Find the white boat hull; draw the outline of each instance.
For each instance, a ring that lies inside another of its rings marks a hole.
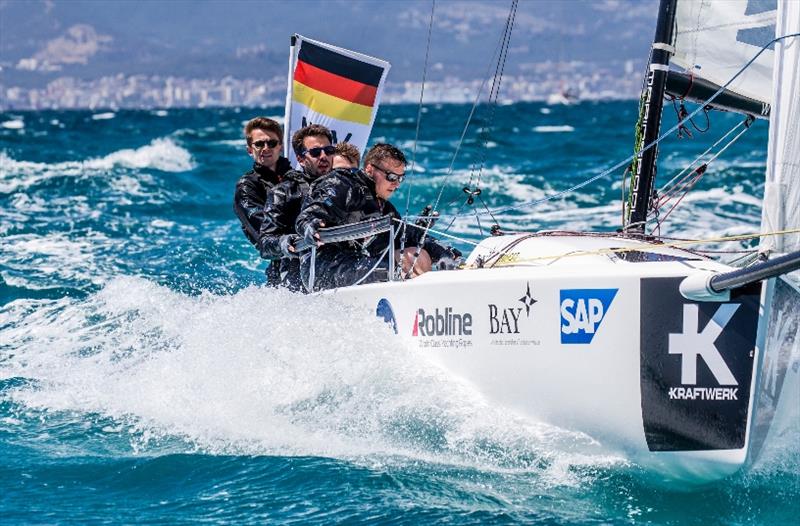
[[[588,433],[605,444],[624,452],[629,458],[666,478],[702,483],[728,476],[738,470],[747,459],[752,396],[758,352],[756,347],[760,286],[752,287],[724,301],[702,302],[686,300],[679,291],[680,282],[688,275],[709,271],[725,272],[731,268],[687,253],[620,238],[527,238],[516,245],[511,266],[444,272],[431,272],[413,280],[351,287],[328,292],[349,303],[363,305],[366,315],[378,315],[392,324],[398,335],[425,352],[444,369],[473,384],[488,399],[528,417]],[[544,254],[563,253],[567,244],[573,251],[625,246],[641,248],[640,259],[667,259],[663,261],[630,262],[608,253],[569,258],[537,259]],[[470,264],[514,237],[489,238],[469,257]],[[525,256],[537,255],[535,260],[525,265]]]

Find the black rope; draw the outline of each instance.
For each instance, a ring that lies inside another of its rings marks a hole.
[[[416,127],[410,171],[412,175],[416,165],[416,156],[421,120],[423,106],[424,90],[426,81],[432,30],[435,8],[435,0],[432,1],[426,49],[421,88]],[[404,216],[408,215],[410,207],[410,203],[413,178],[410,177],[406,192],[406,204]],[[401,253],[405,250],[406,228],[406,224],[403,222],[400,247]]]
[[[487,156],[488,144],[491,137],[491,131],[497,111],[499,95],[510,45],[510,40],[518,6],[518,0],[513,0],[511,9],[506,24],[501,51],[500,57],[496,66],[495,73],[489,96],[490,110],[486,125],[482,128],[482,143],[480,163],[475,188],[479,194],[482,175]]]
[[[488,99],[490,108],[487,120],[481,131],[482,146],[479,166],[477,172],[477,178],[475,174],[475,164],[471,166],[469,182],[462,190],[466,195],[465,205],[472,206],[481,193],[481,179],[487,156],[488,144],[491,137],[490,133],[496,114],[501,86],[510,45],[510,41],[518,5],[518,0],[513,0],[501,39],[500,54],[498,58]],[[485,209],[491,216],[491,211],[485,202],[481,199]],[[451,220],[445,231],[451,228],[455,221]],[[479,229],[482,235],[482,229],[477,214]],[[497,223],[496,217],[492,216],[492,222]]]

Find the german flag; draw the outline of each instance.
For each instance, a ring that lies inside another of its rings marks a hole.
[[[306,40],[302,42],[298,55],[293,77],[292,100],[305,106],[315,112],[326,115],[332,119],[370,125],[378,91],[384,71],[382,67],[365,62],[356,59],[319,46]]]

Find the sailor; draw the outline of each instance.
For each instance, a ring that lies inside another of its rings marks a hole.
[[[347,142],[343,142],[335,145],[335,150],[332,162],[332,167],[334,170],[340,168],[358,168],[360,161],[360,152],[355,146]]]
[[[386,280],[388,268],[384,255],[390,243],[389,232],[356,241],[321,244],[317,229],[373,219],[388,215],[400,221],[401,215],[388,200],[397,189],[405,176],[406,158],[399,149],[389,144],[379,143],[371,147],[364,160],[364,170],[349,168],[336,169],[313,185],[296,222],[296,230],[303,233],[306,240],[319,246],[316,257],[314,290],[318,290]],[[391,256],[400,261],[404,275],[411,278],[429,271],[434,263],[445,259],[455,262],[462,254],[456,250],[442,245],[430,237],[425,238],[424,246],[420,247],[422,232],[419,228],[408,227],[406,231],[405,249],[402,254],[397,249],[402,245],[399,236],[392,244]],[[303,257],[302,269],[303,281],[308,284],[312,256],[307,252]]]
[[[238,180],[235,190],[233,208],[241,223],[243,232],[251,243],[257,247],[259,233],[264,217],[264,208],[267,191],[283,180],[284,174],[291,169],[289,161],[281,155],[282,149],[281,139],[283,132],[279,123],[266,117],[256,117],[247,122],[244,131],[247,147],[247,152],[254,160],[253,167]],[[276,259],[267,269],[267,282],[272,285],[276,285],[279,278],[279,264]]]
[[[299,236],[295,235],[294,226],[301,207],[303,197],[308,193],[310,184],[318,178],[330,173],[334,149],[331,132],[324,126],[312,124],[298,130],[292,137],[292,147],[301,166],[301,170],[290,170],[284,174],[284,181],[274,187],[268,192],[264,209],[264,219],[258,237],[258,247],[263,258],[281,258],[281,272],[279,283],[293,291],[302,291],[299,269],[299,255],[293,247]]]

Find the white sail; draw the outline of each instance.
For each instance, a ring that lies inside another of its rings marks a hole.
[[[671,62],[700,77],[719,85],[724,85],[766,44],[775,37],[776,0],[679,0],[676,11],[675,52]],[[741,75],[729,87],[733,92],[767,103],[771,102],[773,51],[768,49]]]
[[[800,228],[800,66],[800,36],[776,42],[773,84],[773,104],[770,121],[766,179],[762,220],[762,232],[774,232]],[[800,33],[800,2],[793,0],[779,0],[781,4],[776,29],[776,36]],[[800,233],[763,237],[760,247],[761,251],[781,253],[800,250]]]

